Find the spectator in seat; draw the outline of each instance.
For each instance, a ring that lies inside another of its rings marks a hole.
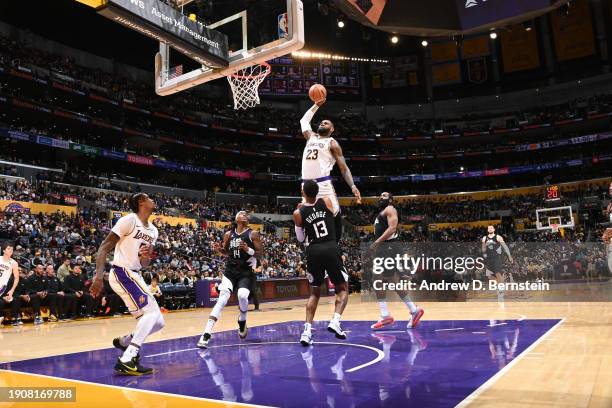
[[[120,314],[119,310],[120,310],[122,303],[121,299],[113,290],[110,285],[109,280],[109,272],[105,272],[103,280],[104,288],[97,309],[100,310],[101,314],[106,316],[110,315],[115,316],[119,316]]]
[[[44,323],[40,317],[40,298],[36,294],[32,292],[31,282],[28,278],[24,269],[20,267],[20,276],[19,283],[15,291],[15,297],[18,297],[20,301],[20,307],[32,307],[34,314],[34,324],[38,325],[38,324]],[[19,316],[13,323],[13,326],[15,326],[23,324]]]
[[[163,294],[159,285],[158,278],[157,276],[153,276],[149,288],[151,292],[155,298],[159,306],[162,307],[164,306],[164,299]]]
[[[62,283],[56,275],[53,264],[48,264],[45,270],[47,281],[47,295],[50,312],[49,321],[52,322],[63,319],[66,304],[67,304],[65,295],[62,289]]]
[[[63,282],[66,277],[72,273],[72,271],[70,267],[71,262],[69,258],[65,258],[62,264],[58,269],[57,274],[58,279],[62,282]]]
[[[28,278],[30,286],[30,295],[38,297],[40,306],[48,306],[51,312],[50,311],[49,321],[57,321],[57,318],[54,314],[57,308],[56,303],[56,296],[49,297],[47,288],[48,286],[48,279],[46,275],[45,270],[42,264],[37,264],[34,270],[34,274]]]
[[[73,269],[72,274],[66,277],[64,281],[64,292],[67,294],[73,294],[75,297],[75,301],[72,305],[72,309],[70,312],[70,317],[73,318],[77,317],[77,310],[83,305],[85,304],[86,312],[84,317],[89,318],[93,317],[94,300],[91,294],[86,290],[84,281],[82,277],[82,271],[80,266],[76,265]]]

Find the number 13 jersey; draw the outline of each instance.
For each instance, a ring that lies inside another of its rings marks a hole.
[[[302,219],[302,226],[305,228],[306,242],[309,245],[317,244],[336,240],[335,233],[335,226],[334,215],[327,207],[323,199],[319,199],[313,204],[304,203],[299,211]]]

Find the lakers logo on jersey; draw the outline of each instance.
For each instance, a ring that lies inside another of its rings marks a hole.
[[[144,232],[140,230],[139,229],[134,237],[134,239],[139,239],[144,241],[148,243],[148,244],[152,244],[154,241],[154,237],[151,236],[144,233]]]

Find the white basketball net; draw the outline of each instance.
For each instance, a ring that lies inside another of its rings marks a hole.
[[[270,65],[265,62],[261,62],[249,67],[238,70],[233,74],[227,76],[227,78],[232,90],[235,110],[251,108],[254,107],[260,103],[258,88],[261,83],[271,71]]]

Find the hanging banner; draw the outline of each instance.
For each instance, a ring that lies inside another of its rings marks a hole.
[[[468,77],[469,82],[477,84],[482,84],[488,80],[488,72],[486,58],[485,57],[473,59],[467,61]]]
[[[461,49],[461,58],[465,60],[480,57],[485,57],[490,55],[490,40],[488,36],[481,36],[472,38],[464,39]]]
[[[590,8],[587,0],[576,0],[568,10],[568,14],[555,13],[551,13],[551,22],[554,39],[556,56],[559,61],[563,61],[586,57],[595,54],[596,50]]]
[[[452,84],[461,82],[461,72],[460,63],[456,62],[455,63],[441,64],[432,66],[433,85],[436,86]]]
[[[534,69],[540,67],[540,60],[536,34],[536,30],[526,31],[522,25],[515,25],[500,34],[501,39],[502,53],[504,72],[508,73]]]
[[[453,41],[447,41],[449,42],[431,43],[431,59],[433,63],[439,63],[444,62],[453,61],[457,60],[457,44]]]

